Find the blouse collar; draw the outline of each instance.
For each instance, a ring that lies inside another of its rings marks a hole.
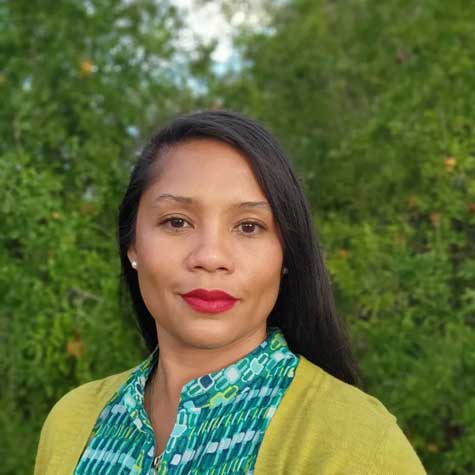
[[[252,351],[237,361],[226,367],[191,380],[183,386],[179,403],[192,412],[198,412],[207,407],[214,407],[227,404],[239,397],[244,397],[251,391],[258,391],[261,385],[262,379],[269,377],[269,371],[278,361],[294,357],[288,346],[282,331],[277,327],[268,327],[266,339]],[[136,426],[142,430],[143,420],[148,421],[144,407],[144,393],[147,380],[157,363],[159,354],[157,346],[151,354],[140,364],[134,369],[123,388],[123,401],[128,411],[134,418]]]

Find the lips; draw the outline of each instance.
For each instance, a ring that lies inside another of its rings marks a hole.
[[[210,291],[203,289],[195,289],[192,291],[181,295],[184,300],[196,311],[204,313],[220,313],[230,309],[234,306],[238,299],[223,291],[219,290],[214,290]]]

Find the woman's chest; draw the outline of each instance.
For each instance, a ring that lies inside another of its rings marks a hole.
[[[231,401],[210,406],[199,406],[190,400],[180,404],[176,412],[164,410],[150,421],[138,410],[129,411],[118,401],[103,414],[96,425],[73,475],[102,475],[108,473],[142,475],[153,473],[152,467],[155,457],[163,452],[160,463],[155,472],[160,475],[203,474],[224,475],[252,473],[253,468],[266,430],[281,400],[282,393],[271,387],[261,387],[260,389],[244,391]]]

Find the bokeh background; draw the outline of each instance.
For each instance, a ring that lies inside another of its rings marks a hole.
[[[311,203],[340,312],[349,324],[366,388],[393,412],[431,475],[466,475],[475,473],[475,4],[470,0],[293,0],[280,1],[54,0],[0,1],[0,472],[4,475],[31,474],[41,425],[49,409],[64,393],[82,383],[133,367],[147,355],[128,307],[119,297],[119,264],[115,233],[116,212],[136,154],[147,137],[175,114],[205,108],[226,108],[242,112],[263,122],[281,139],[298,171]]]

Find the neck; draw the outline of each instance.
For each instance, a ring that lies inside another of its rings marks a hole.
[[[217,371],[232,364],[251,352],[266,339],[266,327],[260,327],[226,346],[218,348],[199,348],[188,346],[178,341],[157,324],[157,332],[160,348],[157,366],[151,378],[149,393],[150,404],[154,406],[158,404],[176,408],[178,405],[183,387],[190,381],[201,376]]]

